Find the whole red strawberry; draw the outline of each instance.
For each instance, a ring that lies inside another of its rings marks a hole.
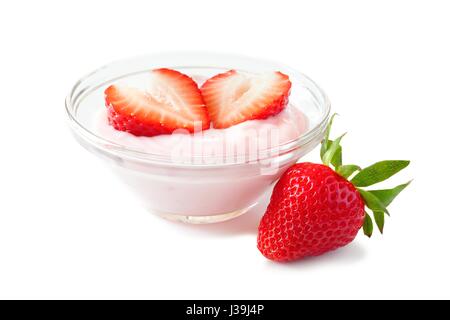
[[[408,184],[404,184],[391,189],[366,191],[359,188],[371,185],[383,181],[407,166],[410,161],[382,161],[364,169],[354,165],[342,165],[342,151],[340,145],[341,137],[333,141],[328,139],[331,121],[322,145],[321,154],[324,164],[304,163],[295,164],[285,172],[275,186],[268,208],[259,225],[257,246],[263,255],[270,260],[281,261],[291,261],[310,256],[316,256],[346,245],[353,241],[362,226],[365,234],[370,237],[373,230],[372,218],[364,211],[366,206],[372,211],[378,228],[383,232],[384,222],[384,215],[388,212],[386,208],[390,203]],[[351,175],[358,172],[351,181],[347,180]],[[335,170],[331,169],[328,164],[334,164]]]
[[[301,163],[293,166],[284,174],[275,187],[266,213],[262,219],[259,228],[258,248],[268,259],[282,261],[292,260],[308,256],[318,255],[345,245],[353,240],[363,224],[364,216],[364,203],[357,189],[349,182],[335,172],[329,167],[321,164]]]

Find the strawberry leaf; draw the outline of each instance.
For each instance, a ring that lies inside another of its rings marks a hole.
[[[335,160],[335,164],[334,165],[336,168],[339,167],[342,161],[342,150],[339,154],[337,150],[341,149],[340,143],[341,139],[345,136],[345,133],[339,137],[331,143],[330,147],[327,150],[323,156],[322,160],[325,165],[329,166],[329,165],[334,158]],[[336,157],[337,155],[338,159],[335,159],[335,155]]]
[[[390,189],[376,190],[371,190],[367,192],[369,192],[377,197],[384,205],[386,207],[394,200],[397,195],[411,183],[411,181],[407,182],[407,183],[399,185],[394,188]]]
[[[362,170],[361,169],[359,166],[355,165],[342,165],[337,168],[336,172],[346,179],[351,176],[354,172]]]
[[[410,161],[398,160],[389,160],[385,161],[378,162],[360,171],[351,181],[356,187],[364,187],[372,185],[385,180],[389,178],[409,165]]]
[[[373,232],[373,223],[371,218],[366,211],[363,226],[363,230],[365,235],[370,238],[372,236]]]
[[[382,201],[377,198],[376,196],[369,192],[358,188],[358,190],[364,201],[367,207],[373,211],[378,211],[385,212],[386,214],[390,214],[389,213]]]
[[[330,162],[335,168],[337,168],[342,165],[342,147],[339,145],[333,157]],[[332,140],[328,140],[328,145],[326,149],[327,150],[329,149],[334,141]],[[322,162],[324,160],[323,155],[321,155]],[[322,145],[324,144],[323,142]]]
[[[384,224],[385,219],[384,212],[382,211],[374,210],[373,213],[375,221],[379,230],[381,234],[383,234]]]
[[[339,145],[334,155],[331,160],[331,164],[333,165],[335,169],[340,167],[342,164],[342,147]]]
[[[336,115],[336,113],[332,115],[326,128],[325,134],[321,146],[320,155],[323,162],[323,157],[327,151],[331,144],[329,141],[329,139],[332,123],[333,125],[333,121]]]

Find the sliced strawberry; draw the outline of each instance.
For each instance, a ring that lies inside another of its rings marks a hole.
[[[178,129],[184,129],[190,132],[208,129],[210,125],[209,117],[200,91],[196,83],[189,77],[177,71],[168,69],[157,69],[152,71],[151,86],[145,91],[133,87],[114,85],[108,87],[105,92],[106,105],[108,109],[108,118],[110,123],[115,129],[128,132],[138,136],[153,136],[161,134],[169,134]]]
[[[288,76],[279,72],[273,72],[257,75],[250,75],[239,73],[233,69],[228,72],[216,75],[205,82],[201,88],[201,91],[209,113],[210,118],[215,128],[226,128],[248,120],[259,119],[264,119],[277,114],[283,110],[288,102],[288,98],[290,93],[291,83]]]

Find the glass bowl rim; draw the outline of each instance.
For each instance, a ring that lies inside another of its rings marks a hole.
[[[68,117],[69,125],[73,131],[85,141],[99,149],[113,156],[134,160],[154,163],[186,166],[186,163],[181,163],[173,162],[170,156],[146,152],[127,147],[102,137],[88,129],[77,119],[76,110],[74,103],[78,95],[74,97],[77,89],[86,81],[97,74],[107,69],[116,65],[137,59],[147,59],[171,55],[213,55],[219,58],[250,59],[259,63],[267,63],[279,66],[293,74],[301,77],[310,83],[319,93],[322,99],[323,110],[320,118],[317,124],[298,137],[274,147],[263,150],[265,154],[270,155],[265,158],[258,158],[257,160],[263,160],[271,157],[273,151],[276,150],[278,155],[286,153],[301,147],[312,141],[319,135],[324,132],[330,116],[331,108],[331,104],[328,97],[319,85],[306,75],[284,64],[272,60],[264,59],[238,54],[220,53],[204,51],[170,51],[157,53],[141,55],[129,58],[121,59],[113,61],[100,67],[80,78],[73,86],[65,100],[65,109]],[[189,166],[211,167],[235,165],[243,163],[235,163],[228,161],[218,164],[197,164],[196,158],[204,159],[204,156],[196,155],[190,157],[195,160]],[[79,94],[85,93],[83,89]],[[96,85],[92,91],[100,85]]]

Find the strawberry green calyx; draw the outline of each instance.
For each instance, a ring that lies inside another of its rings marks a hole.
[[[330,133],[332,124],[336,115],[335,113],[331,118],[327,127],[324,138],[321,144],[321,148],[320,153],[323,164],[328,166],[332,165],[337,173],[353,184],[358,191],[366,206],[366,210],[364,222],[362,227],[365,235],[371,238],[373,231],[373,219],[381,233],[383,233],[385,221],[385,215],[391,216],[387,208],[399,193],[407,187],[411,181],[397,186],[391,189],[369,190],[363,189],[388,179],[408,166],[411,161],[403,160],[388,160],[377,162],[365,168],[359,166],[354,164],[342,165],[342,148],[340,144],[342,138],[345,134],[334,140],[330,140]],[[373,218],[367,213],[371,210]]]

